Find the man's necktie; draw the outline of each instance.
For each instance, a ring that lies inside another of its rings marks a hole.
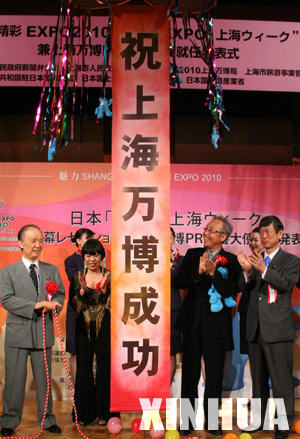
[[[268,292],[268,303],[270,304],[276,302],[277,302],[277,290],[273,289],[270,284],[267,284]],[[271,261],[271,258],[268,256],[266,256],[264,260],[265,266],[268,267]]]
[[[269,263],[270,265],[271,260],[269,256],[266,256],[264,260],[265,266],[268,267]]]
[[[30,275],[32,280],[37,293],[38,293],[38,280],[37,275],[35,269],[35,264],[31,264],[29,268],[30,268]]]

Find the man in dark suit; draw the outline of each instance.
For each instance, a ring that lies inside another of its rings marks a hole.
[[[225,307],[224,298],[235,297],[237,293],[237,284],[241,271],[236,256],[222,249],[223,242],[231,235],[232,228],[226,218],[216,217],[205,226],[203,235],[205,248],[189,249],[185,256],[176,279],[178,288],[188,288],[188,292],[181,309],[177,325],[183,332],[183,352],[181,397],[190,399],[191,403],[194,407],[194,401],[198,396],[198,384],[201,372],[201,357],[204,357],[206,377],[204,399],[205,426],[208,430],[208,398],[221,398],[225,361],[225,355],[228,342],[232,340],[232,321],[231,308]],[[221,297],[223,308],[218,312],[212,312],[208,292],[213,284]],[[221,257],[227,273],[224,278],[220,272],[218,261]],[[220,425],[217,429],[209,430],[211,434],[223,434]],[[188,434],[193,429],[190,423],[190,430],[182,431],[182,434]]]
[[[22,258],[17,262],[3,268],[0,272],[0,300],[4,308],[8,311],[6,323],[5,344],[5,383],[3,403],[3,411],[0,421],[2,427],[0,436],[12,436],[15,429],[21,421],[25,392],[28,355],[30,356],[34,379],[36,386],[38,423],[42,422],[46,398],[47,385],[43,351],[42,314],[42,310],[45,309],[45,344],[50,383],[51,387],[51,362],[52,346],[54,342],[54,334],[52,318],[52,310],[56,308],[60,309],[64,302],[64,288],[58,270],[55,266],[38,260],[43,248],[43,234],[37,225],[26,225],[21,228],[18,234],[19,246],[23,253]],[[52,394],[50,389],[47,411],[43,428],[52,433],[60,433],[61,429],[56,424],[55,417],[52,412]],[[58,286],[55,295],[51,296],[47,293],[46,285],[50,280]]]
[[[255,252],[249,257],[239,251],[238,259],[244,272],[241,278],[240,287],[250,289],[250,298],[247,317],[247,335],[249,350],[249,356],[252,373],[254,398],[261,398],[261,407],[262,425],[257,429],[263,429],[269,393],[268,379],[270,375],[274,398],[283,398],[288,421],[288,427],[292,427],[294,419],[294,392],[292,376],[293,372],[293,341],[295,337],[295,331],[291,299],[292,291],[299,277],[300,259],[280,249],[279,243],[283,235],[283,225],[277,216],[268,216],[261,219],[259,226],[259,231],[262,243],[265,250],[263,254]],[[284,439],[288,437],[289,430],[275,429],[275,439]]]
[[[241,296],[238,307],[238,311],[240,315],[240,354],[248,354],[248,344],[246,334],[246,330],[247,314],[249,302],[249,291],[244,290]],[[260,253],[263,251],[263,247],[260,238],[259,232],[259,228],[257,227],[253,229],[249,236],[249,247],[252,252]]]

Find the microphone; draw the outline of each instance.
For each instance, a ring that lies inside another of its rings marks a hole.
[[[84,266],[84,270],[83,275],[85,279],[88,270],[88,266],[86,265]]]

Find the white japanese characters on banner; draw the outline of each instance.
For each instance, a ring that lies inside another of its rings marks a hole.
[[[297,55],[300,50],[300,22],[285,22],[238,20],[219,20],[214,20],[214,36],[216,61],[222,89],[241,90],[257,90],[298,92],[300,88],[300,68]],[[2,15],[0,19],[0,86],[42,86],[45,70],[50,57],[53,42],[56,31],[56,16],[36,16]],[[182,88],[206,88],[208,69],[198,54],[201,49],[200,36],[195,19],[191,21],[189,27],[184,27],[182,19],[178,17],[176,33],[176,54],[177,66],[182,72],[180,76]],[[88,87],[102,86],[102,66],[108,17],[99,16],[91,18],[90,43],[84,47],[84,65],[82,61],[83,49],[79,26],[74,23],[74,63]],[[111,86],[111,74],[109,73],[107,86]]]

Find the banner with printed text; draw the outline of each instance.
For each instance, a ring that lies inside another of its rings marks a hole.
[[[169,374],[170,313],[168,305],[170,301],[170,252],[169,229],[170,170],[169,97],[169,27],[165,7],[127,7],[114,10],[112,25],[112,91],[114,103],[112,153],[112,243],[111,266],[112,273],[111,346],[111,407],[113,411],[140,410],[139,398],[170,397]]]
[[[108,254],[106,262],[110,269],[111,213],[111,165],[98,163],[0,163],[0,268],[18,260],[21,255],[17,241],[17,232],[22,225],[32,223],[39,225],[44,232],[44,248],[41,260],[57,265],[65,286],[67,300],[69,284],[64,269],[64,259],[76,250],[70,239],[77,229],[86,227],[94,231],[101,240]],[[170,222],[176,233],[176,247],[183,256],[190,247],[203,246],[203,229],[214,214],[226,215],[233,226],[233,231],[225,247],[229,251],[243,250],[250,253],[248,245],[250,231],[257,226],[264,215],[275,214],[281,219],[285,227],[281,245],[284,250],[300,256],[300,186],[299,167],[243,165],[179,165],[171,165],[171,213]],[[227,353],[227,364],[223,388],[233,397],[251,396],[251,378],[247,357],[239,353],[239,324],[238,313],[234,313],[233,321],[235,350]],[[53,394],[56,399],[70,399],[60,348],[56,339],[52,362]],[[294,377],[295,395],[300,397],[300,291],[295,289],[292,300],[297,338],[294,344]],[[2,395],[4,376],[4,343],[6,312],[0,305],[0,395]],[[172,396],[180,397],[180,372],[178,369],[172,388]],[[28,373],[27,395],[35,396],[32,374]],[[58,320],[64,337],[65,334],[65,307]],[[130,205],[132,194],[124,193],[129,197],[126,201],[126,212]],[[137,208],[143,215],[147,214],[145,204]],[[128,386],[134,385],[134,376]],[[120,261],[124,263],[124,253]],[[169,366],[167,360],[163,367]],[[201,383],[199,390],[204,390]],[[169,307],[166,303],[166,313]],[[149,378],[146,372],[145,380]]]
[[[214,44],[217,69],[222,87],[233,90],[258,90],[300,92],[300,71],[297,54],[300,50],[300,22],[292,22],[252,20],[214,19]],[[40,16],[20,15],[1,15],[0,20],[0,86],[42,86],[46,67],[50,58],[53,43],[57,30],[57,17],[44,15]],[[73,37],[73,62],[78,74],[78,84],[81,85],[83,79],[87,87],[98,87],[102,85],[103,56],[108,23],[108,16],[91,16],[91,26],[85,30],[89,37],[83,46],[79,16],[74,18]],[[207,85],[208,68],[201,58],[201,35],[196,20],[185,21],[177,17],[175,30],[171,25],[171,35],[176,35],[176,61],[180,72],[181,88],[194,88],[205,89]],[[107,86],[111,86],[111,71],[109,71]],[[72,83],[74,79],[72,74],[69,79]]]

